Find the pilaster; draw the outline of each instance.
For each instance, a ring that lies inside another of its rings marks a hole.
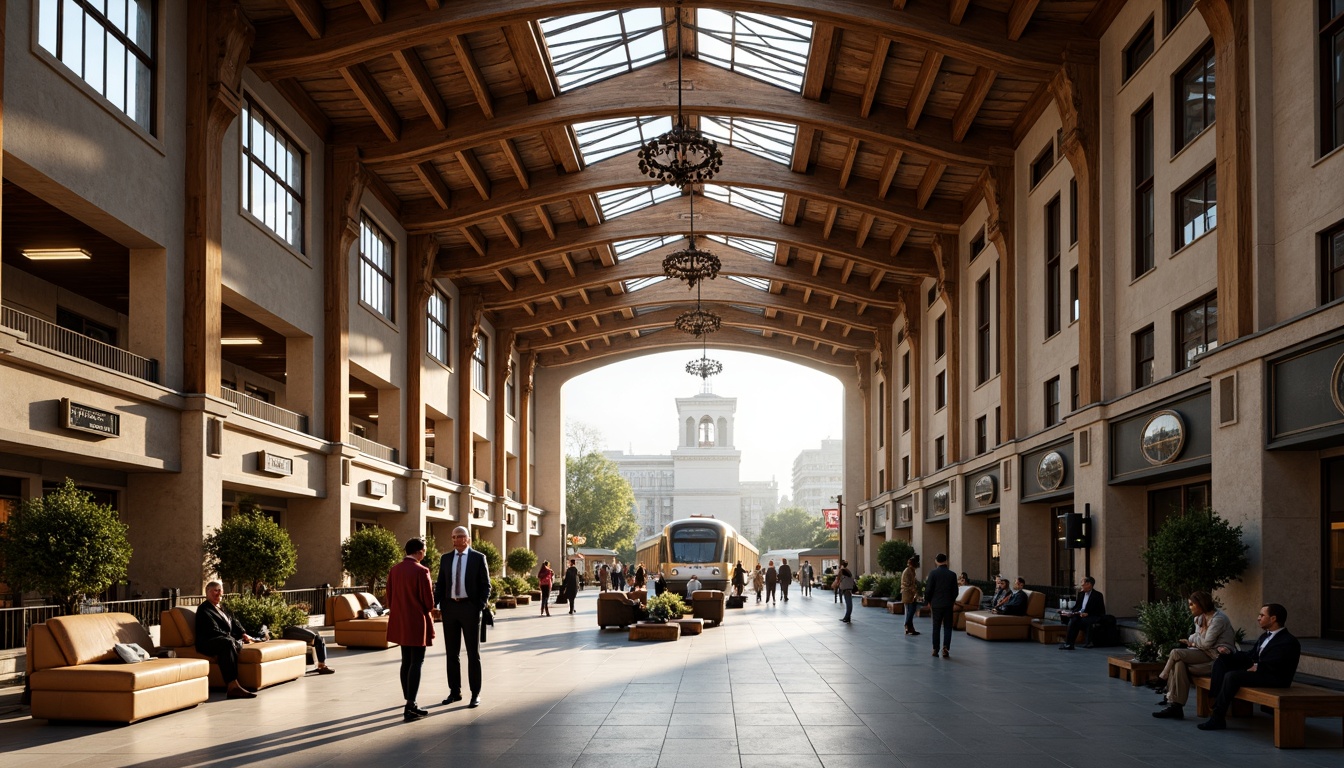
[[[357,148],[348,146],[328,147],[326,155],[326,197],[324,253],[324,436],[330,442],[345,442],[349,429],[349,419],[347,402],[349,382],[349,330],[350,252],[359,235],[359,206],[368,178],[359,161]]]
[[[982,174],[980,183],[988,211],[986,230],[987,239],[994,245],[999,260],[995,276],[997,296],[995,319],[997,334],[997,370],[999,374],[1000,442],[1011,442],[1016,436],[1016,330],[1017,322],[1015,280],[1016,275],[1013,230],[1015,196],[1012,167],[991,167]]]
[[[962,402],[960,381],[961,363],[961,328],[958,289],[959,263],[957,238],[950,234],[935,236],[933,250],[939,273],[939,288],[945,307],[946,348],[947,426],[947,464],[954,464],[961,460]]]

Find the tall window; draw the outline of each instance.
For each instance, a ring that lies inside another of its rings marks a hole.
[[[1193,365],[1195,357],[1216,347],[1218,342],[1217,305],[1216,294],[1211,294],[1176,313],[1176,353],[1175,370],[1183,370]]]
[[[976,455],[986,453],[988,449],[988,435],[987,416],[982,415],[975,420],[975,445]]]
[[[902,389],[907,389],[910,385],[911,372],[910,359],[910,352],[905,352],[902,356]]]
[[[1155,40],[1153,23],[1151,18],[1123,51],[1123,68],[1124,79],[1128,80],[1151,56],[1155,48]]]
[[[1323,303],[1327,303],[1344,297],[1344,224],[1341,224],[1321,235],[1323,288],[1322,293]]]
[[[996,446],[1002,443],[1002,426],[1001,407],[997,405],[994,410],[994,443]]]
[[[440,290],[435,288],[428,299],[427,312],[427,352],[432,357],[445,365],[450,365],[449,354],[449,324],[448,313],[449,301],[447,296]]]
[[[506,415],[511,416],[516,416],[516,395],[515,372],[514,366],[510,363],[508,374],[505,381],[505,399]]]
[[[1060,422],[1060,377],[1056,376],[1047,381],[1044,388],[1044,423],[1047,428]]]
[[[1344,0],[1320,0],[1320,18],[1321,102],[1321,155],[1326,154],[1344,145]]]
[[[1071,366],[1070,374],[1071,394],[1071,412],[1077,411],[1080,405],[1079,382],[1079,366]]]
[[[1080,304],[1078,274],[1078,266],[1070,268],[1069,275],[1069,319],[1071,323],[1077,321],[1080,316]]]
[[[1070,245],[1076,245],[1078,241],[1078,193],[1077,178],[1070,179],[1069,190],[1069,203],[1070,207],[1069,228],[1069,239]]]
[[[946,371],[941,371],[936,375],[934,384],[935,396],[935,410],[940,410],[947,406]]]
[[[1178,227],[1176,231],[1176,248],[1182,248],[1216,227],[1217,221],[1216,186],[1216,168],[1211,166],[1176,193],[1176,219]]]
[[[946,441],[944,436],[940,436],[935,439],[935,470],[941,470],[946,464]]]
[[[1155,262],[1155,198],[1153,182],[1154,173],[1153,122],[1153,105],[1151,100],[1133,116],[1134,196],[1134,263],[1133,276],[1136,278],[1154,268]]]
[[[304,155],[295,142],[283,131],[249,98],[244,98],[240,126],[242,150],[242,205],[250,213],[287,243],[300,251],[304,249],[303,223],[304,193]]]
[[[976,368],[977,385],[985,383],[990,376],[991,346],[991,306],[990,283],[989,275],[987,274],[977,281],[975,290],[976,300]]]
[[[1045,248],[1046,252],[1045,279],[1045,337],[1049,338],[1061,331],[1061,285],[1060,200],[1057,196],[1047,204],[1045,211]]]
[[[1034,187],[1041,182],[1054,165],[1054,146],[1051,140],[1031,164],[1030,169],[1030,174],[1031,186]]]
[[[902,401],[902,432],[904,433],[909,432],[911,426],[910,411],[910,400],[907,398]]]
[[[1134,368],[1133,373],[1133,388],[1137,389],[1151,384],[1154,379],[1154,327],[1150,325],[1132,335]]]
[[[44,0],[36,4],[38,19],[38,43],[138,125],[152,132],[155,82],[155,3],[151,0]]]
[[[488,349],[489,337],[479,331],[475,337],[475,346],[472,357],[473,388],[484,394],[488,394]]]
[[[986,525],[987,529],[987,573],[989,578],[997,578],[1001,572],[1001,519],[998,515],[988,518]]]
[[[973,263],[977,256],[985,249],[987,241],[985,229],[981,228],[975,237],[972,238],[970,245],[969,261]]]
[[[1174,110],[1175,120],[1175,139],[1173,147],[1177,152],[1215,121],[1215,59],[1212,42],[1204,48],[1182,69],[1175,75],[1174,90],[1176,102]]]
[[[946,314],[939,316],[935,322],[935,360],[941,359],[946,354]]]
[[[878,447],[883,447],[885,439],[885,381],[879,381],[877,405],[878,413],[877,423],[878,427],[877,431],[878,443]]]
[[[393,320],[393,245],[389,236],[366,216],[362,216],[360,231],[360,301],[378,314],[389,320]]]
[[[902,456],[901,459],[902,485],[908,484],[911,478],[910,457],[908,456]]]

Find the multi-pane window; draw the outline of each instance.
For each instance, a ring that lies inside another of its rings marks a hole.
[[[1323,287],[1322,294],[1323,303],[1327,303],[1344,297],[1344,223],[1322,234],[1321,238]]]
[[[935,470],[941,470],[946,464],[946,440],[944,436],[940,436],[935,439]]]
[[[43,0],[36,4],[38,22],[38,44],[60,61],[118,109],[147,131],[153,131],[153,117],[155,81],[155,3],[151,0]]]
[[[910,400],[907,398],[902,401],[902,415],[901,420],[903,433],[909,432],[911,426],[910,411]]]
[[[1344,0],[1320,0],[1320,31],[1319,35],[1321,82],[1321,155],[1326,154],[1344,145]]]
[[[975,289],[976,315],[976,378],[977,386],[984,383],[990,378],[991,352],[991,299],[989,274],[987,274],[977,281]]]
[[[1151,384],[1154,379],[1154,327],[1151,325],[1133,334],[1132,340],[1133,354],[1133,388],[1137,389]]]
[[[1046,146],[1031,164],[1030,169],[1030,174],[1031,186],[1034,187],[1045,177],[1054,165],[1054,147],[1053,142],[1048,142]]]
[[[977,455],[987,452],[988,448],[987,416],[979,416],[975,421],[975,450]]]
[[[972,263],[976,258],[986,247],[986,234],[983,228],[971,239],[970,245],[969,259]]]
[[[515,372],[514,366],[510,364],[508,374],[505,381],[505,406],[507,416],[516,416],[516,395]]]
[[[1057,195],[1045,208],[1045,246],[1046,250],[1045,279],[1045,337],[1050,338],[1061,330],[1061,282],[1060,201]]]
[[[1174,92],[1176,101],[1174,111],[1175,137],[1174,150],[1181,149],[1214,122],[1216,116],[1215,91],[1215,56],[1211,43],[1204,48],[1182,69],[1175,75]]]
[[[935,322],[935,360],[941,359],[946,354],[946,314],[939,316]]]
[[[1168,33],[1193,9],[1195,0],[1166,0],[1166,28]]]
[[[902,484],[908,484],[911,478],[910,457],[908,456],[902,456],[901,459]]]
[[[1217,227],[1216,166],[1211,166],[1179,190],[1176,195],[1176,249],[1183,247]]]
[[[484,394],[488,394],[488,348],[489,338],[483,332],[477,332],[472,357],[472,373],[474,389]]]
[[[1154,184],[1153,105],[1150,101],[1133,116],[1133,137],[1134,161],[1133,165],[1134,187],[1134,264],[1133,277],[1137,278],[1155,267],[1155,201]]]
[[[877,421],[878,427],[877,431],[878,447],[883,447],[885,443],[885,403],[886,399],[885,390],[885,382],[879,382],[877,403],[878,415]]]
[[[1153,23],[1151,18],[1123,51],[1123,69],[1124,79],[1128,80],[1153,54],[1155,47],[1155,40]]]
[[[1175,370],[1182,370],[1191,366],[1198,355],[1216,347],[1218,343],[1217,310],[1217,301],[1216,294],[1210,294],[1204,298],[1178,311],[1176,315],[1176,353]]]
[[[243,207],[287,243],[300,251],[304,249],[303,219],[304,203],[304,155],[295,142],[250,98],[244,98],[240,124],[242,152],[241,198]]]
[[[1080,405],[1079,380],[1079,366],[1074,365],[1070,371],[1071,395],[1071,411],[1077,411]]]
[[[907,389],[910,385],[911,373],[910,356],[910,352],[904,352],[902,358],[902,389]]]
[[[1078,267],[1076,266],[1070,269],[1069,276],[1069,319],[1071,323],[1077,321],[1080,316],[1080,304],[1078,274]]]
[[[939,410],[947,406],[946,371],[940,371],[935,378],[934,391],[935,389],[935,410]]]
[[[447,296],[440,290],[435,288],[428,299],[427,310],[427,351],[430,356],[444,365],[450,365],[449,354],[449,322],[448,313],[449,301]]]
[[[1056,376],[1047,381],[1044,386],[1044,419],[1045,427],[1050,427],[1060,422],[1060,377]]]
[[[1078,241],[1078,193],[1077,178],[1070,179],[1069,192],[1070,218],[1069,225],[1070,245],[1076,245]]]
[[[393,245],[390,237],[366,216],[362,216],[360,230],[360,300],[373,311],[389,320],[393,320]]]

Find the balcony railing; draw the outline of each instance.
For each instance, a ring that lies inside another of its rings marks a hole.
[[[448,467],[438,464],[432,462],[426,461],[424,468],[432,475],[441,479],[451,481],[452,479],[452,470]]]
[[[393,463],[399,463],[399,451],[395,448],[389,447],[356,435],[352,432],[348,434],[348,441],[366,455]]]
[[[308,419],[306,415],[284,409],[244,393],[225,388],[221,392],[223,398],[233,403],[242,413],[276,425],[302,432],[308,433]]]
[[[2,307],[0,311],[0,325],[25,333],[31,343],[84,361],[102,367],[153,382],[158,383],[158,362],[96,340],[9,307]]]

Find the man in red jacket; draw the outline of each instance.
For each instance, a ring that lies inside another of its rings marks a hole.
[[[420,563],[426,552],[425,541],[413,537],[405,545],[406,555],[402,562],[392,568],[388,576],[386,597],[390,611],[387,633],[387,641],[399,644],[401,651],[400,679],[405,700],[404,721],[409,722],[428,716],[428,712],[418,707],[416,703],[421,671],[427,647],[432,645],[435,633],[431,612],[434,606],[434,594],[429,569]]]

